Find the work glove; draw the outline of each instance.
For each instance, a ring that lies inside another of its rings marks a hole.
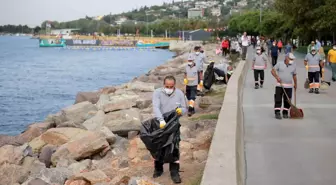
[[[160,122],[160,129],[164,128],[166,124],[167,123],[163,120],[161,121]]]
[[[201,86],[203,86],[203,80],[201,80],[199,84]]]
[[[305,66],[306,70],[308,70],[308,65]]]
[[[176,112],[180,117],[182,114],[182,109],[180,108],[176,108]]]
[[[188,83],[188,79],[185,78],[184,80],[184,84],[187,85]]]

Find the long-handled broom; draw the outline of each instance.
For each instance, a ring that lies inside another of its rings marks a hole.
[[[307,89],[309,89],[309,85],[310,83],[308,77],[308,65],[306,68],[306,80],[304,84],[304,88]]]
[[[293,119],[302,119],[304,116],[303,110],[299,108],[296,107],[296,91],[294,88],[294,104],[291,102],[284,88],[281,83],[281,85],[282,87],[285,95],[289,104],[290,104],[290,118]]]

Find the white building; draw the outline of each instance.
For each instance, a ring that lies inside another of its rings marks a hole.
[[[119,17],[118,20],[115,21],[117,25],[121,25],[122,24],[126,21],[129,20],[125,17]]]
[[[204,14],[204,13],[203,9],[196,8],[192,8],[188,10],[188,17],[189,19],[194,18],[202,18]]]
[[[195,8],[199,9],[203,9],[208,8],[208,6],[207,2],[201,1],[195,3]]]
[[[212,8],[211,11],[212,16],[220,16],[221,14],[221,8],[219,7],[215,8]]]
[[[51,30],[50,34],[53,35],[69,35],[73,32],[71,31],[80,30],[78,29],[53,29],[55,30]]]

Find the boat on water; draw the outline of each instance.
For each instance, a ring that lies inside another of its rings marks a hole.
[[[42,47],[64,47],[66,46],[65,41],[64,39],[40,39],[39,42],[39,46]]]

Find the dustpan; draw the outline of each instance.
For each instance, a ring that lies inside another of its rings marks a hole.
[[[291,102],[284,88],[281,83],[281,85],[282,87],[285,95],[289,104],[290,104],[290,118],[293,119],[302,119],[304,116],[303,110],[299,108],[296,107],[296,91],[294,88],[294,104]]]

